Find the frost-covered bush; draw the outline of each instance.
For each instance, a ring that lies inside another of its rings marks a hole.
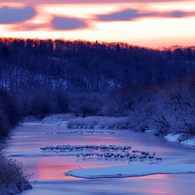
[[[179,141],[182,141],[192,136],[195,136],[195,75],[190,76],[171,83],[162,85],[158,85],[156,89],[152,88],[154,86],[151,86],[150,93],[143,95],[144,98],[141,100],[134,111],[131,111],[130,116],[134,124],[134,128],[139,130],[143,128],[144,126],[150,129],[155,131],[159,134],[166,134],[170,133],[175,134],[180,134]],[[141,93],[144,94],[142,90]]]
[[[32,187],[29,182],[29,179],[31,175],[26,173],[21,163],[15,160],[6,158],[4,156],[0,155],[0,194],[2,195],[6,195],[15,194],[23,191],[24,190],[32,189]]]
[[[195,77],[191,76],[181,80],[181,81],[177,83],[175,88],[170,91],[169,96],[169,100],[168,105],[170,109],[171,113],[172,130],[176,133],[180,134],[180,136],[179,140],[181,141],[195,135]]]

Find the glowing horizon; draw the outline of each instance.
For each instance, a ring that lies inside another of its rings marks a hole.
[[[133,45],[138,45],[146,47],[168,47],[174,45],[190,46],[195,45],[195,26],[193,25],[195,22],[195,2],[193,1],[174,0],[170,1],[164,0],[137,0],[124,0],[119,3],[110,0],[100,1],[94,0],[89,3],[85,0],[81,1],[76,0],[72,1],[66,0],[65,1],[59,0],[54,1],[52,0],[38,2],[37,0],[20,1],[19,3],[15,0],[3,0],[0,4],[0,37],[26,38],[54,39],[79,40],[109,42],[124,42]]]

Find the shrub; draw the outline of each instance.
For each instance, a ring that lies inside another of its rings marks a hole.
[[[32,187],[29,182],[30,174],[25,173],[24,169],[21,163],[15,160],[6,158],[0,154],[0,194],[7,195],[18,193],[23,191],[24,190],[32,189]]]
[[[18,108],[16,100],[12,95],[5,90],[4,89],[0,89],[0,138],[3,138],[9,135],[10,131],[11,128],[16,126],[21,119],[21,116],[18,110]]]

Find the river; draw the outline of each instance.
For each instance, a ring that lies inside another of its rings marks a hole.
[[[6,141],[6,147],[3,151],[4,155],[11,156],[16,155],[14,158],[22,162],[27,171],[34,174],[31,178],[33,189],[21,193],[21,195],[77,195],[97,195],[118,194],[122,195],[133,194],[171,194],[175,195],[194,194],[195,188],[195,174],[162,174],[142,177],[124,178],[98,179],[82,179],[65,176],[64,173],[74,169],[96,167],[119,165],[159,163],[163,164],[178,163],[195,164],[195,149],[189,148],[175,144],[169,143],[165,139],[145,133],[132,132],[127,130],[115,130],[113,134],[109,133],[109,130],[105,130],[106,133],[86,133],[80,134],[76,133],[62,134],[57,134],[57,132],[74,132],[74,129],[68,129],[64,126],[59,126],[52,124],[30,123],[25,123],[13,130],[13,135],[10,139]],[[136,150],[150,151],[151,153],[156,152],[156,156],[163,158],[159,161],[154,159],[150,160],[148,159],[142,160],[136,159],[130,160],[127,158],[109,158],[93,156],[87,157],[65,156],[61,155],[57,156],[52,155],[53,153],[49,156],[42,156],[47,151],[41,151],[39,147],[62,145],[107,145],[130,146],[132,147],[131,151]]]

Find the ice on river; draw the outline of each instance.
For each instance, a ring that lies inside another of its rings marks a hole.
[[[187,173],[195,173],[195,165],[193,164],[146,164],[144,165],[132,165],[114,166],[104,167],[94,168],[78,169],[74,170],[64,173],[65,175],[70,176],[76,177],[89,179],[100,178],[113,178],[132,177],[145,176],[149,175],[162,174],[166,174]]]

